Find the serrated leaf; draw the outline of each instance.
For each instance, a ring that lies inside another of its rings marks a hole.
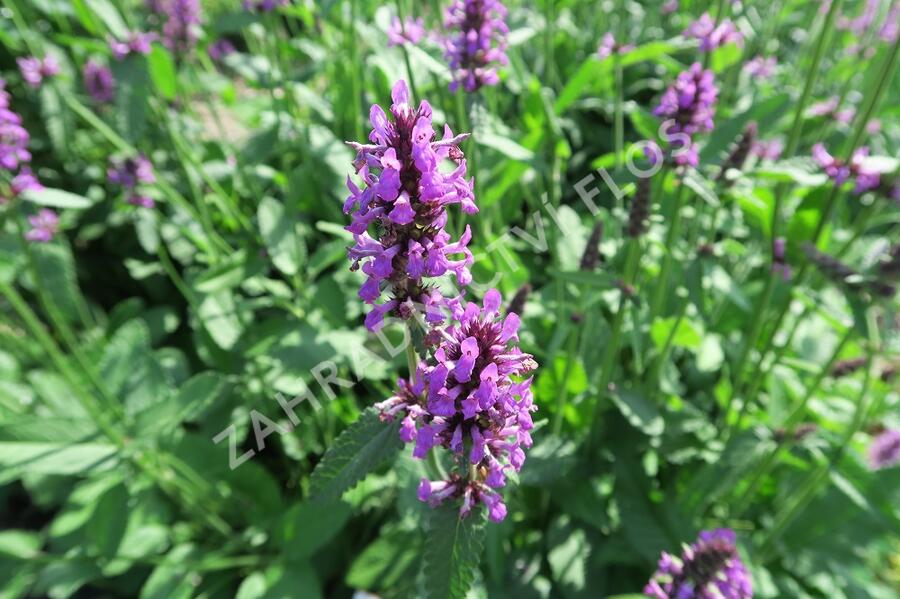
[[[67,246],[56,243],[52,244],[33,244],[32,253],[40,282],[44,289],[52,290],[52,293],[45,293],[46,300],[51,304],[70,321],[76,320],[78,315],[78,304],[82,300],[77,284],[74,260]]]
[[[422,565],[426,580],[424,588],[426,597],[430,599],[463,599],[468,592],[475,578],[484,544],[486,512],[480,505],[465,519],[460,518],[458,505],[449,501],[428,513],[427,526],[429,540],[424,547]]]
[[[380,422],[378,410],[371,406],[362,413],[357,421],[349,426],[334,442],[312,473],[310,483],[310,499],[317,501],[331,501],[337,499],[347,490],[352,488],[370,472],[396,454],[402,445],[398,435],[399,420],[389,423]]]

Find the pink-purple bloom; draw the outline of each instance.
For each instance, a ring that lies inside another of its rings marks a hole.
[[[658,569],[644,589],[644,594],[654,599],[751,599],[753,594],[750,574],[742,562],[737,550],[735,533],[729,529],[717,529],[709,531],[701,531],[697,542],[684,547],[680,557],[664,552],[658,563]]]
[[[869,462],[872,469],[877,470],[889,468],[900,464],[900,429],[886,429],[873,439],[869,448]]]
[[[237,50],[229,39],[222,38],[209,45],[208,49],[208,53],[211,59],[217,62],[222,60],[227,56],[235,52]]]
[[[245,10],[253,12],[270,12],[281,6],[287,5],[287,0],[244,0],[242,4]]]
[[[0,167],[8,171],[15,171],[22,164],[30,161],[31,155],[27,148],[30,138],[28,131],[23,126],[21,117],[10,108],[10,95],[5,89],[5,80],[0,79]]]
[[[792,272],[786,257],[786,240],[780,236],[773,241],[773,258],[772,269],[773,273],[780,274],[783,280],[786,281],[790,280]]]
[[[879,9],[880,0],[867,0],[861,14],[854,18],[850,18],[842,15],[836,20],[835,25],[836,29],[849,30],[858,36],[862,36],[874,22]]]
[[[357,152],[354,164],[364,183],[362,190],[348,177],[347,184],[351,194],[343,206],[345,213],[352,214],[352,224],[346,228],[354,235],[354,244],[348,251],[353,270],[360,268],[367,278],[358,295],[372,307],[366,318],[366,325],[371,331],[381,328],[385,315],[394,314],[405,319],[410,318],[416,309],[423,307],[427,321],[434,323],[443,320],[439,309],[446,303],[439,290],[428,283],[432,279],[453,272],[459,285],[464,286],[471,282],[470,266],[474,259],[467,247],[472,231],[467,227],[459,240],[454,242],[445,228],[448,204],[459,204],[464,212],[471,214],[478,210],[474,202],[473,182],[466,179],[466,163],[459,145],[469,134],[454,135],[448,125],[438,140],[432,124],[432,108],[424,99],[417,109],[412,106],[406,82],[400,80],[392,89],[391,121],[380,106],[373,104],[370,114],[373,127],[367,144],[348,142]],[[439,166],[447,158],[456,163],[456,169],[445,173]],[[376,304],[386,290],[391,297],[382,304]],[[371,235],[369,229],[374,229],[377,237]]]
[[[450,303],[452,323],[444,329],[435,328],[426,337],[426,343],[436,346],[433,365],[419,364],[412,381],[400,381],[400,392],[377,406],[386,421],[401,417],[400,437],[405,442],[415,442],[413,456],[422,460],[434,447],[442,447],[454,454],[459,468],[466,476],[454,474],[446,481],[421,480],[418,497],[434,507],[449,499],[462,499],[460,514],[465,518],[478,503],[485,503],[491,520],[500,521],[506,517],[506,507],[497,489],[505,487],[508,473],[520,470],[525,460],[524,448],[531,447],[532,412],[536,410],[530,389],[532,378],[522,379],[537,366],[532,357],[519,349],[517,332],[521,320],[516,313],[500,316],[501,295],[493,288],[486,293],[482,306],[457,299]]]
[[[26,232],[25,236],[28,241],[40,243],[46,243],[52,240],[58,232],[59,219],[54,211],[47,209],[42,209],[35,215],[28,217],[28,221],[32,229]]]
[[[723,19],[717,25],[706,11],[684,31],[684,35],[699,40],[699,48],[701,52],[708,52],[730,43],[734,43],[739,46],[743,46],[743,35],[738,31],[733,22],[727,19]]]
[[[671,14],[675,12],[679,9],[680,4],[679,0],[668,0],[664,2],[660,9],[662,14],[667,15]]]
[[[853,119],[855,115],[855,109],[851,107],[844,109],[840,109],[840,100],[837,96],[833,96],[825,100],[815,103],[808,108],[807,116],[812,117],[821,117],[830,118],[838,122],[846,124],[850,123]]]
[[[761,159],[774,161],[779,159],[784,149],[784,142],[779,138],[775,138],[770,140],[757,140],[753,145],[751,149],[751,153]]]
[[[456,91],[461,85],[466,92],[473,92],[486,85],[490,86],[500,83],[495,64],[507,65],[508,61],[505,51],[509,30],[505,20],[507,9],[499,0],[454,0],[446,12],[445,28],[452,33],[445,39],[445,54],[453,74],[453,81],[450,86],[451,91]]]
[[[879,39],[889,44],[895,43],[900,32],[900,3],[894,1],[878,34]]]
[[[424,21],[421,17],[416,19],[407,17],[402,23],[398,16],[394,16],[387,30],[388,46],[401,46],[408,43],[414,45],[418,44],[425,36],[426,32],[424,25]]]
[[[60,69],[58,62],[51,56],[47,56],[43,58],[31,57],[22,57],[17,59],[17,63],[24,80],[31,88],[39,88],[45,79],[52,77],[59,73]]]
[[[121,61],[131,54],[148,55],[152,48],[152,42],[158,38],[154,32],[142,32],[136,31],[129,33],[125,41],[120,41],[113,38],[109,38],[108,43],[113,56],[117,60]]]
[[[765,57],[758,55],[745,64],[743,69],[750,77],[761,79],[769,79],[773,74],[777,65],[777,62],[774,56]]]
[[[814,159],[831,179],[839,186],[851,178],[855,178],[854,193],[858,195],[878,187],[880,183],[880,173],[865,164],[870,150],[864,146],[855,150],[848,165],[832,156],[821,142],[813,146],[812,155]]]
[[[183,54],[193,49],[196,43],[201,19],[199,0],[169,0],[165,6],[166,18],[162,33],[163,44],[174,52]]]
[[[146,195],[139,192],[138,187],[142,184],[150,184],[156,181],[151,162],[143,154],[123,159],[112,160],[107,173],[109,181],[122,187],[128,195],[126,201],[133,205],[146,208],[153,208],[155,204],[153,199]]]
[[[82,71],[83,81],[85,89],[94,101],[99,104],[109,103],[113,100],[115,93],[115,83],[113,75],[109,68],[93,60],[89,60],[85,64]]]
[[[608,57],[614,54],[623,55],[629,52],[635,48],[635,44],[619,44],[615,39],[611,32],[607,32],[603,37],[597,52],[598,58],[603,59]]]
[[[698,162],[697,148],[692,138],[698,133],[711,131],[714,125],[713,121],[718,92],[712,71],[703,69],[700,63],[694,63],[688,70],[679,74],[674,84],[665,91],[660,100],[660,104],[653,110],[655,115],[669,122],[666,131],[675,164],[682,166],[696,166]]]

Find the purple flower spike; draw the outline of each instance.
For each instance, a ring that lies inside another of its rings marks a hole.
[[[387,31],[388,42],[388,46],[401,46],[408,43],[414,45],[418,44],[425,36],[426,32],[422,17],[415,19],[408,17],[402,23],[398,17],[394,16]]]
[[[774,73],[777,63],[774,56],[764,57],[758,55],[746,63],[743,69],[750,77],[764,80],[770,78]]]
[[[869,448],[869,462],[872,470],[879,470],[889,468],[900,464],[900,429],[886,429],[877,436],[872,442]]]
[[[32,228],[27,232],[25,236],[28,241],[40,243],[46,243],[52,240],[58,231],[58,225],[59,219],[54,211],[47,209],[41,209],[37,215],[28,217],[28,221]]]
[[[445,40],[445,55],[453,72],[454,81],[450,84],[450,91],[456,91],[461,85],[466,92],[473,92],[486,85],[491,86],[500,82],[494,63],[505,65],[509,63],[505,51],[509,29],[505,22],[508,9],[498,0],[454,0],[447,10],[445,18],[445,29],[455,32]]]
[[[144,155],[138,155],[137,157],[118,160],[112,160],[107,173],[110,182],[121,186],[127,193],[127,203],[140,207],[153,208],[155,204],[152,198],[137,192],[137,187],[142,184],[153,184],[156,180],[151,162]]]
[[[723,19],[717,26],[708,13],[703,13],[699,19],[691,24],[683,34],[687,37],[692,37],[700,41],[700,52],[708,52],[730,43],[734,43],[740,47],[743,43],[743,36],[729,19]]]
[[[443,137],[437,138],[432,123],[432,109],[426,100],[413,109],[406,84],[402,79],[392,89],[391,121],[380,106],[373,105],[371,111],[372,130],[368,144],[348,142],[358,152],[354,164],[365,185],[360,189],[349,177],[347,184],[351,194],[344,206],[344,212],[352,215],[352,224],[346,228],[354,235],[355,244],[348,250],[352,270],[361,269],[368,277],[359,292],[360,298],[373,306],[366,319],[366,325],[371,331],[380,328],[385,315],[393,313],[402,318],[410,318],[415,307],[423,308],[427,322],[442,322],[440,309],[446,301],[438,290],[429,286],[427,280],[453,272],[459,285],[467,285],[471,280],[469,269],[474,259],[467,246],[472,234],[468,227],[456,243],[444,228],[447,221],[446,205],[459,204],[464,212],[471,214],[478,211],[474,201],[472,181],[466,179],[466,163],[459,145],[468,135],[456,135],[445,125]],[[438,167],[448,158],[458,165],[451,173]],[[375,304],[386,289],[393,298],[381,305]],[[377,239],[369,234],[370,227],[378,231]]]
[[[597,52],[597,58],[604,59],[614,54],[622,55],[626,54],[635,48],[634,44],[621,44],[617,43],[612,33],[608,32],[603,36]]]
[[[42,59],[34,57],[18,58],[17,63],[23,78],[28,85],[33,88],[37,88],[41,86],[43,80],[54,76],[59,73],[60,69],[58,62],[51,56],[47,56]]]
[[[216,41],[208,47],[208,55],[213,61],[220,62],[227,56],[235,52],[236,49],[230,40],[222,38]]]
[[[108,43],[111,51],[114,58],[119,61],[123,60],[131,54],[148,55],[152,48],[152,42],[157,39],[156,34],[151,32],[130,32],[125,41],[119,41],[113,38],[109,38]]]
[[[735,533],[729,529],[717,529],[710,531],[702,531],[697,542],[684,548],[680,558],[664,552],[658,563],[658,569],[644,589],[644,594],[655,599],[751,599],[753,595],[750,576],[737,553]]]
[[[108,103],[113,100],[115,84],[112,72],[109,68],[90,59],[83,67],[83,75],[84,87],[95,103],[102,104]]]
[[[198,35],[198,30],[201,20],[199,0],[170,0],[165,6],[167,16],[162,35],[164,45],[174,52],[183,54],[188,52],[194,48]]]
[[[839,186],[851,178],[856,177],[854,193],[858,195],[879,187],[881,178],[879,173],[866,165],[865,160],[868,156],[870,150],[866,147],[859,147],[852,155],[849,165],[834,157],[828,152],[823,144],[819,143],[812,147],[812,156],[830,178]]]
[[[711,131],[714,126],[713,120],[718,93],[712,71],[703,69],[700,63],[694,63],[688,70],[680,73],[674,84],[667,89],[662,96],[653,114],[671,122],[665,132],[670,142],[673,162],[680,166],[697,166],[698,159],[696,146],[692,138],[697,133]]]
[[[506,506],[497,490],[505,486],[507,473],[521,469],[525,459],[524,449],[531,446],[532,412],[536,410],[530,389],[531,378],[521,380],[537,366],[531,355],[523,353],[517,346],[519,318],[514,312],[500,317],[501,295],[493,288],[485,296],[482,306],[457,300],[451,302],[453,322],[444,329],[435,329],[430,337],[436,344],[433,366],[419,365],[413,382],[400,380],[398,394],[376,406],[386,421],[402,416],[401,439],[405,442],[415,442],[413,456],[422,460],[432,448],[439,446],[455,454],[460,471],[468,473],[465,477],[455,474],[445,481],[421,481],[418,497],[434,507],[449,499],[462,499],[460,515],[466,517],[478,503],[485,503],[491,520],[500,521],[506,516]]]

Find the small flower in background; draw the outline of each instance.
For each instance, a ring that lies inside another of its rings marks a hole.
[[[880,0],[867,0],[862,13],[858,16],[854,18],[849,18],[843,15],[837,18],[835,25],[836,29],[847,30],[858,36],[864,35],[872,24],[873,24],[879,9]]]
[[[702,531],[697,542],[684,548],[680,558],[664,552],[659,560],[658,569],[644,589],[644,594],[655,599],[750,599],[753,595],[750,575],[737,552],[735,533],[729,529],[716,529],[711,531]]]
[[[538,409],[532,404],[531,379],[517,380],[537,367],[531,355],[522,353],[517,345],[520,319],[516,313],[510,312],[501,320],[499,313],[502,299],[498,291],[491,289],[485,295],[483,305],[455,300],[451,304],[452,322],[445,330],[433,330],[437,347],[434,353],[435,366],[420,364],[415,375],[415,382],[400,381],[400,393],[377,405],[386,421],[403,416],[400,437],[405,442],[415,442],[413,456],[421,460],[435,447],[440,446],[452,452],[466,478],[455,474],[443,481],[421,480],[418,497],[434,507],[451,498],[462,498],[461,516],[466,517],[479,502],[487,506],[490,518],[497,522],[506,517],[506,506],[497,490],[505,486],[507,473],[511,470],[518,472],[526,459],[523,447],[531,447],[532,412]]]
[[[828,99],[815,103],[808,108],[807,117],[823,117],[830,118],[840,123],[849,124],[853,119],[855,115],[855,108],[851,107],[841,110],[839,108],[840,100],[837,96],[833,96]]]
[[[236,49],[230,40],[223,38],[216,41],[209,45],[208,50],[208,54],[212,60],[218,62],[222,60],[227,56],[235,52]]]
[[[51,56],[47,56],[42,59],[31,57],[18,58],[16,60],[23,78],[28,85],[33,88],[38,88],[42,84],[43,80],[55,76],[60,70],[58,62]]]
[[[273,11],[279,7],[287,4],[287,0],[243,0],[242,4],[245,10],[253,12],[269,12]]]
[[[424,26],[424,21],[421,17],[416,19],[407,17],[402,23],[398,16],[394,16],[387,30],[388,46],[401,46],[409,43],[415,45],[419,43],[426,35],[426,30]]]
[[[125,41],[119,41],[112,37],[108,38],[108,43],[113,56],[117,60],[121,61],[131,54],[147,55],[151,52],[152,46],[152,42],[156,41],[157,35],[152,32],[136,32],[129,33]]]
[[[597,52],[598,58],[603,59],[615,54],[623,55],[629,52],[635,48],[635,44],[618,44],[615,39],[612,33],[608,32],[603,36]]]
[[[347,142],[358,152],[354,163],[365,184],[361,191],[348,177],[347,184],[351,194],[342,208],[354,221],[347,228],[354,236],[354,245],[347,250],[354,271],[359,268],[368,276],[358,295],[373,308],[366,317],[366,325],[371,331],[381,328],[385,314],[394,313],[404,319],[412,317],[415,307],[424,306],[426,321],[433,323],[443,321],[440,308],[446,302],[438,289],[427,284],[428,279],[454,273],[459,284],[465,286],[471,281],[470,266],[474,259],[467,247],[472,231],[467,227],[458,241],[451,243],[451,236],[444,228],[447,222],[446,206],[459,203],[464,213],[472,214],[478,211],[474,201],[472,180],[466,180],[466,161],[458,146],[469,134],[455,136],[447,125],[441,139],[435,139],[431,106],[424,99],[417,109],[413,109],[406,84],[402,79],[392,89],[391,122],[379,105],[373,105],[370,112],[373,129],[369,136],[370,144]],[[438,166],[448,158],[458,165],[452,172],[444,172]],[[385,290],[393,296],[382,305],[375,304]],[[380,237],[372,237],[368,232],[370,225],[376,225]]]
[[[679,74],[674,84],[670,86],[662,96],[659,104],[654,110],[654,115],[672,121],[666,132],[669,139],[674,163],[680,166],[697,166],[698,160],[696,144],[691,140],[685,141],[684,136],[691,137],[698,133],[711,131],[714,126],[713,120],[718,93],[712,71],[703,69],[700,63],[694,63],[688,70]]]
[[[473,92],[484,86],[492,86],[500,82],[494,64],[508,65],[508,59],[505,53],[506,41],[509,30],[505,22],[507,8],[498,0],[454,0],[446,12],[445,27],[450,33],[444,42],[446,57],[453,72],[454,81],[450,85],[450,91],[456,91],[461,85],[466,92]]]
[[[776,274],[780,274],[784,281],[789,281],[791,278],[792,272],[791,268],[786,259],[786,240],[783,238],[778,238],[773,241],[773,257],[772,272]]]
[[[661,7],[661,13],[666,15],[671,14],[675,12],[679,9],[679,0],[666,0]]]
[[[869,448],[869,463],[872,470],[877,470],[886,469],[900,464],[900,429],[886,429],[873,439]]]
[[[138,157],[113,160],[107,172],[109,182],[122,186],[128,194],[127,202],[133,205],[146,208],[153,208],[155,204],[151,197],[136,192],[139,184],[150,184],[156,181],[151,162],[143,155],[136,156]]]
[[[174,52],[182,54],[190,51],[195,46],[201,21],[200,7],[199,0],[170,0],[165,6],[167,19],[163,27],[162,37],[164,45]]]
[[[145,0],[145,6],[148,12],[156,14],[164,14],[165,10],[166,0]]]
[[[743,45],[743,36],[736,28],[732,21],[724,18],[717,26],[708,13],[703,13],[700,18],[692,23],[684,33],[685,37],[691,37],[700,41],[700,52],[708,52],[730,43],[734,43],[740,47]]]
[[[104,104],[112,101],[115,93],[115,84],[112,72],[109,68],[92,60],[88,60],[83,67],[83,80],[85,89],[94,101],[99,104]]]
[[[32,228],[25,234],[26,239],[31,242],[46,243],[52,240],[58,232],[58,227],[59,219],[54,211],[47,209],[41,209],[36,215],[28,217],[28,222]]]
[[[878,35],[879,39],[889,44],[893,44],[897,39],[900,28],[900,3],[894,2],[890,10],[887,15],[884,23],[880,29]]]
[[[755,141],[751,149],[751,154],[752,154],[762,160],[768,160],[775,161],[780,158],[784,148],[783,142],[779,137],[771,140],[759,140]]]
[[[858,195],[879,187],[881,177],[879,173],[866,165],[865,160],[869,154],[869,148],[861,147],[854,151],[849,165],[845,164],[840,160],[831,156],[822,143],[818,143],[812,147],[812,155],[815,161],[822,167],[825,173],[839,186],[852,177],[856,178],[854,192]]]
[[[758,55],[745,64],[743,69],[745,73],[754,78],[767,79],[771,77],[774,73],[777,63],[774,56],[764,57]]]
[[[44,188],[29,167],[23,166],[17,174],[11,180],[10,186],[13,197],[17,197],[26,191],[37,191]]]
[[[31,137],[28,132],[22,125],[22,118],[10,108],[11,96],[5,88],[6,81],[0,78],[0,167],[8,171],[15,171],[22,164],[31,161],[31,155],[27,148]]]

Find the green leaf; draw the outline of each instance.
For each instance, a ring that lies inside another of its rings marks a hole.
[[[520,145],[514,141],[506,137],[489,132],[485,132],[479,134],[475,139],[478,144],[496,150],[502,154],[507,158],[524,162],[531,161],[534,157],[534,152]]]
[[[20,477],[23,473],[65,475],[82,475],[92,471],[108,469],[116,465],[116,446],[104,443],[65,443],[43,442],[0,442],[0,485]]]
[[[129,29],[122,18],[118,11],[110,0],[84,0],[94,15],[98,16],[112,35],[121,40],[125,38],[128,34]]]
[[[67,209],[82,209],[90,206],[94,203],[89,199],[63,190],[51,188],[44,188],[39,190],[30,189],[26,191],[22,194],[22,198],[39,205]]]
[[[141,140],[145,131],[149,112],[149,105],[148,100],[151,95],[151,83],[147,65],[147,56],[132,54],[122,61],[117,61],[112,64],[112,68],[116,82],[117,89],[115,98],[116,108],[114,112],[116,129],[129,141],[135,143]]]
[[[193,285],[195,290],[203,294],[213,294],[235,288],[247,279],[262,270],[261,261],[249,258],[246,250],[240,250],[227,257],[220,263],[204,272],[194,280]]]
[[[225,290],[205,297],[200,304],[197,315],[206,331],[212,339],[220,348],[228,350],[234,347],[242,332],[243,326],[239,318],[233,294],[229,291]]]
[[[258,210],[258,220],[261,234],[273,263],[281,272],[289,276],[297,274],[306,257],[306,248],[301,238],[297,233],[294,220],[287,215],[284,204],[270,197],[264,197],[260,203]]]
[[[642,395],[632,390],[624,389],[610,396],[622,414],[630,424],[650,436],[656,436],[661,435],[665,427],[665,423],[656,406]]]
[[[256,572],[252,574],[243,581],[236,594],[236,599],[275,598],[302,597],[306,599],[321,599],[322,595],[321,587],[315,571],[310,563],[305,562],[286,564],[276,563],[262,572]]]
[[[45,289],[53,291],[45,294],[47,301],[69,321],[75,321],[78,317],[80,303],[84,301],[78,288],[77,283],[74,259],[68,247],[58,243],[32,244],[32,253],[41,286]]]
[[[176,394],[169,396],[167,400],[156,402],[136,416],[136,429],[138,435],[152,437],[167,432],[171,432],[182,423],[199,417],[219,399],[225,387],[225,382],[221,374],[217,372],[204,372],[195,376],[183,384]]]
[[[485,533],[486,510],[479,506],[465,519],[460,518],[458,503],[448,501],[439,507],[428,512],[426,524],[428,535],[428,541],[425,545],[422,557],[422,568],[427,580],[425,584],[425,596],[429,599],[464,599],[474,580],[484,543]]]
[[[8,556],[20,559],[28,559],[35,556],[39,553],[42,542],[39,535],[32,531],[18,530],[5,530],[0,532],[0,556]]]
[[[569,518],[555,520],[549,532],[549,548],[547,557],[555,581],[559,583],[568,591],[580,591],[584,589],[586,581],[587,560],[590,554],[590,546],[584,531],[561,523]]]
[[[682,347],[690,349],[695,349],[700,346],[702,339],[701,332],[695,325],[685,318],[678,319],[674,317],[655,320],[651,328],[651,336],[657,348],[661,349],[664,347],[669,336],[673,334],[673,328],[677,325],[671,343],[673,347]]]
[[[293,506],[285,515],[279,528],[282,532],[284,545],[283,550],[286,559],[292,560],[305,559],[311,556],[339,533],[349,519],[351,512],[350,506],[343,500],[333,502],[306,502]]]
[[[422,536],[419,532],[385,527],[376,539],[355,558],[346,576],[345,583],[354,588],[375,591],[386,589],[393,589],[404,584],[411,587],[419,563],[423,542]]]
[[[399,419],[389,424],[380,421],[378,409],[371,407],[360,414],[359,419],[339,435],[312,473],[310,484],[310,499],[316,501],[332,501],[339,498],[345,491],[352,488],[370,472],[381,464],[394,456],[403,447],[398,435]]]
[[[168,100],[175,99],[177,92],[177,73],[174,61],[169,51],[156,43],[153,47],[147,59],[147,63],[151,80],[159,93]]]

